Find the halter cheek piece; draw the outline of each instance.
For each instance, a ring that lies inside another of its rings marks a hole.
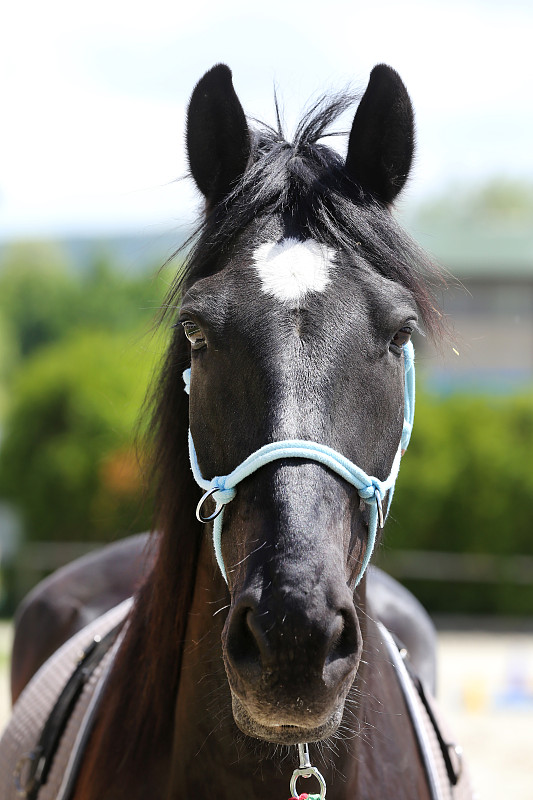
[[[391,503],[402,454],[407,447],[411,434],[414,416],[415,390],[414,350],[411,341],[403,346],[404,370],[404,423],[400,442],[388,477],[383,481],[369,475],[340,453],[323,444],[304,440],[285,440],[264,445],[249,456],[229,474],[206,480],[201,474],[192,436],[189,430],[189,451],[191,467],[195,480],[205,493],[198,504],[196,513],[199,521],[205,523],[213,520],[213,543],[217,562],[224,579],[228,582],[222,555],[221,541],[224,505],[228,503],[235,497],[237,484],[265,465],[279,459],[296,458],[315,461],[326,466],[356,488],[360,496],[369,505],[368,541],[363,561],[355,583],[359,583],[369,563],[375,544],[377,529],[383,527]],[[215,495],[216,507],[213,513],[206,517],[201,514],[205,500]],[[191,372],[188,368],[183,374],[186,392],[189,393]],[[382,502],[388,492],[387,513],[383,514]]]

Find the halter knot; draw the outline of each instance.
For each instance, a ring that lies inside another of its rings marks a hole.
[[[233,500],[236,494],[236,488],[226,488],[226,480],[227,476],[215,476],[210,482],[210,490],[217,490],[213,497],[217,505],[224,505]]]
[[[370,503],[376,499],[381,500],[385,493],[383,489],[382,485],[378,484],[377,479],[372,479],[372,483],[365,487],[357,490],[360,496],[365,502]]]

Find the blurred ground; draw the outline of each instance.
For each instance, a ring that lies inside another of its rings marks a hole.
[[[459,743],[463,746],[474,784],[482,800],[533,800],[533,632],[439,631],[439,702]]]
[[[533,633],[469,630],[450,630],[448,621],[447,629],[439,632],[439,701],[458,742],[463,746],[474,784],[482,800],[500,800],[505,797],[514,800],[532,800],[533,793]],[[11,638],[11,629],[8,623],[0,623],[0,730],[6,721],[9,713],[8,672],[8,654]]]

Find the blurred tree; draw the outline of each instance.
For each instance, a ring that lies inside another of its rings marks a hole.
[[[514,225],[531,227],[533,223],[533,184],[519,179],[504,177],[494,177],[485,183],[475,186],[453,185],[436,197],[425,201],[415,210],[415,217],[426,226],[438,225],[447,221],[455,225],[466,224],[492,225],[496,224],[503,226]]]
[[[392,514],[398,521],[391,542],[392,546],[476,553],[533,554],[533,539],[531,535],[531,510],[533,506],[533,472],[529,467],[533,450],[533,395],[497,397],[456,395],[446,398],[430,398],[419,393],[416,423],[412,441],[402,464]]]
[[[75,309],[79,304],[79,288],[73,275],[69,273],[65,256],[57,246],[47,243],[23,242],[10,245],[4,250],[0,273],[0,311],[12,327],[23,357],[42,345],[60,338],[75,322]]]
[[[471,193],[470,198],[471,213],[475,217],[487,222],[513,222],[533,224],[533,185],[516,179],[506,178],[495,178]]]
[[[154,360],[154,353],[149,351],[146,340],[139,337],[98,332],[82,332],[63,342],[43,348],[27,360],[13,386],[11,409],[6,419],[5,436],[0,449],[0,495],[12,502],[21,511],[27,538],[46,540],[104,540],[147,527],[150,515],[149,503],[143,506],[143,487],[134,444],[135,423],[145,394]]]
[[[130,330],[144,323],[149,325],[164,295],[164,282],[147,273],[129,276],[113,267],[112,262],[104,256],[97,256],[85,272],[75,271],[69,266],[64,253],[51,243],[17,243],[6,248],[0,267],[0,311],[9,322],[19,343],[21,355],[25,357],[44,345],[56,341],[84,328],[118,331]]]
[[[415,550],[504,555],[533,555],[533,538],[531,534],[531,511],[533,507],[533,471],[530,466],[533,449],[533,393],[516,396],[492,397],[457,395],[446,398],[432,398],[419,392],[416,421],[412,440],[403,461],[385,540],[386,550]],[[533,600],[533,586],[508,589],[502,572],[500,583],[450,585],[436,581],[406,582],[429,609],[443,611],[530,614]]]
[[[17,343],[12,326],[0,311],[0,439],[1,437],[1,422],[8,406],[8,395],[7,386],[12,377],[14,369],[18,359],[19,353]]]
[[[143,323],[149,325],[163,299],[166,287],[155,269],[131,276],[125,274],[114,267],[112,261],[104,254],[95,257],[88,270],[80,276],[81,301],[77,310],[78,324],[94,329],[103,328],[110,331],[124,331],[136,328]]]

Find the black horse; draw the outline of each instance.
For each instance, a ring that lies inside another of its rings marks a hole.
[[[153,564],[135,597],[129,623],[108,680],[76,784],[73,800],[134,800],[144,798],[285,798],[295,744],[308,742],[334,800],[373,798],[409,800],[433,797],[395,666],[367,597],[365,566],[377,522],[392,498],[390,476],[398,465],[404,426],[406,347],[420,321],[430,334],[439,331],[438,313],[422,274],[431,265],[397,225],[390,208],[407,179],[413,155],[413,113],[407,91],[394,69],[376,66],[354,117],[345,160],[319,141],[349,101],[341,96],[317,105],[300,124],[291,144],[278,129],[249,127],[226,66],[218,65],[205,75],[193,91],[188,113],[187,144],[191,173],[205,200],[205,212],[194,248],[166,303],[171,312],[179,307],[179,317],[155,396],[153,425],[158,542]],[[244,477],[233,494],[221,478],[195,510],[201,495],[190,471],[186,434],[190,424],[192,459],[198,477],[226,476],[266,445],[299,441],[337,455],[371,481],[361,489],[315,456],[277,457]],[[217,514],[226,502],[222,526],[214,522],[219,570],[213,556],[209,502]],[[190,399],[184,391],[182,372],[190,367]]]

